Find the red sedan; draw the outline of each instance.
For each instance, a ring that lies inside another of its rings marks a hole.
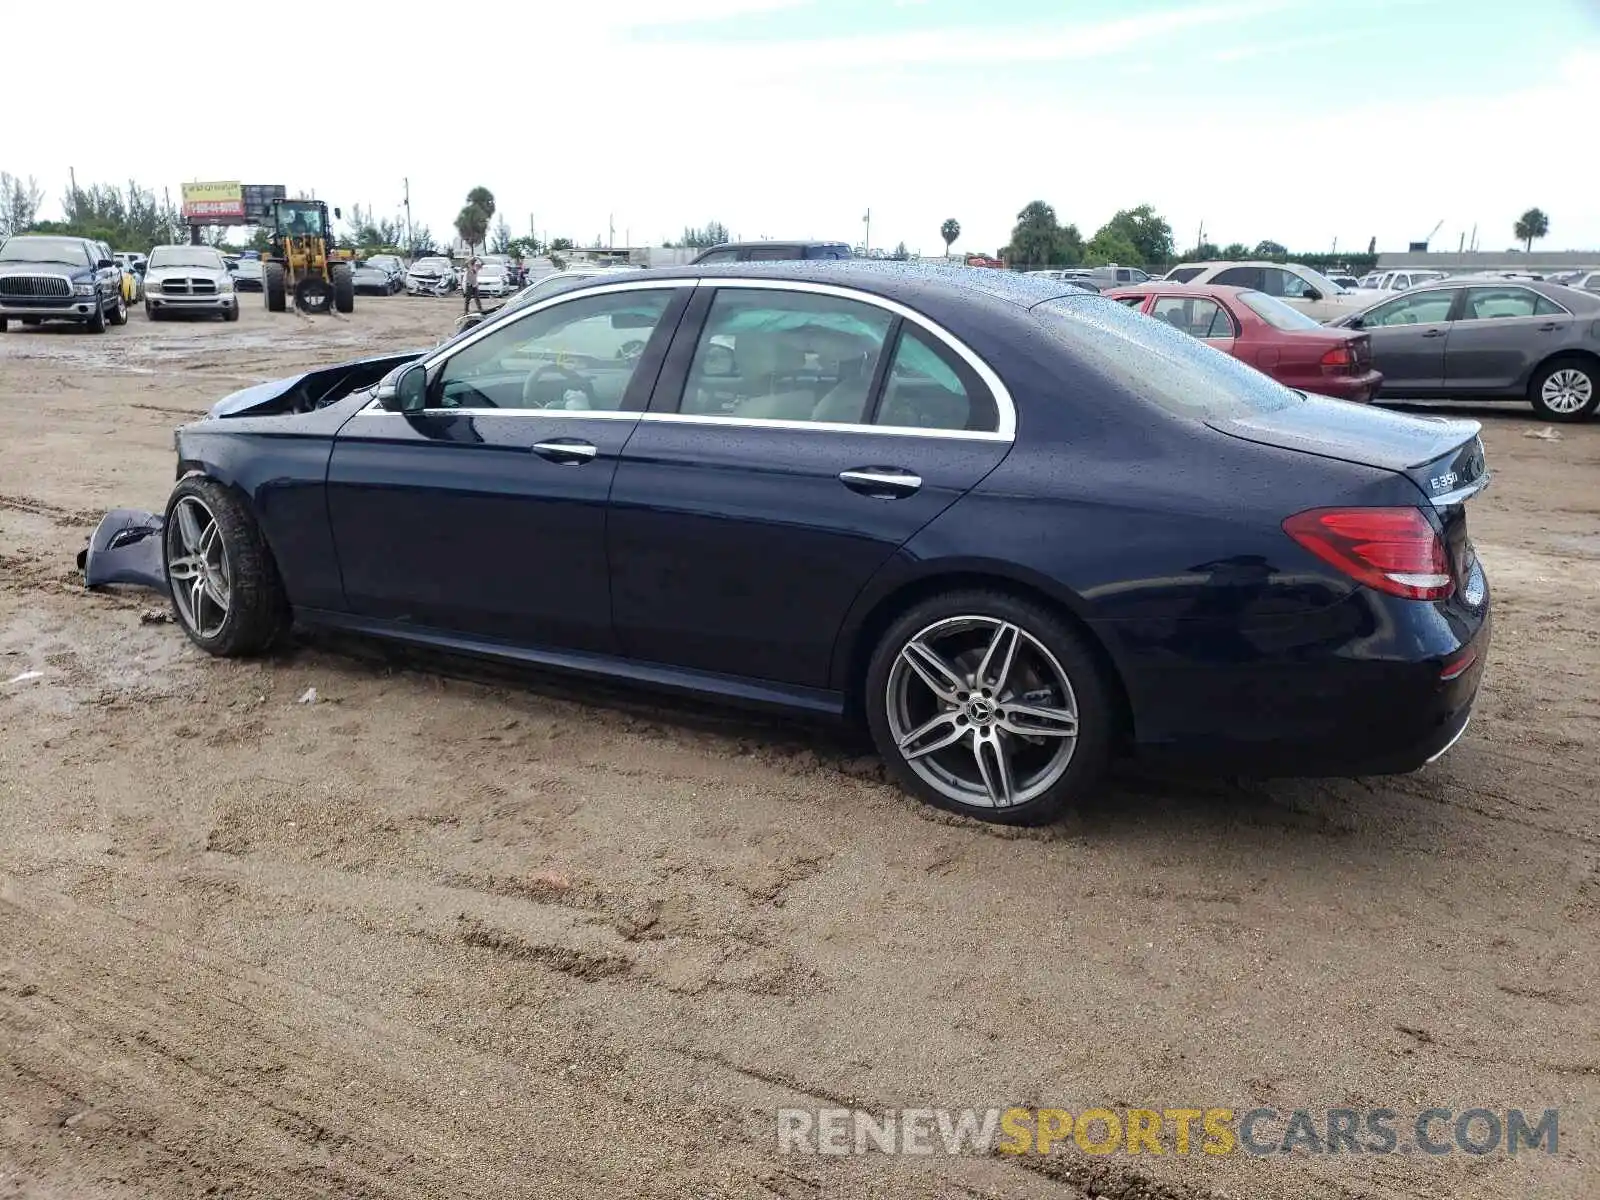
[[[1373,368],[1369,336],[1326,326],[1274,297],[1251,289],[1227,286],[1170,284],[1158,282],[1108,290],[1103,294],[1206,341],[1291,388],[1355,402],[1368,402],[1378,391],[1384,376]]]

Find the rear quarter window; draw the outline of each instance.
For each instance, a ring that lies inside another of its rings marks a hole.
[[[1279,410],[1304,402],[1304,397],[1225,353],[1161,321],[1154,320],[1113,301],[1098,297],[1063,297],[1037,305],[1031,312],[1064,355],[1132,394],[1177,416],[1198,420],[1226,419]]]

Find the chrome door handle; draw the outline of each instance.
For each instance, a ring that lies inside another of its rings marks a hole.
[[[596,457],[597,449],[592,443],[575,440],[558,440],[535,443],[531,448],[533,452],[552,461],[574,465],[591,460]]]
[[[912,473],[890,468],[864,468],[844,471],[837,477],[848,487],[864,494],[885,497],[895,497],[913,494],[923,485],[921,477]]]
[[[1542,332],[1550,332],[1555,330],[1559,327],[1556,322],[1547,322],[1537,327],[1537,331]]]
[[[1433,338],[1440,337],[1445,335],[1445,331],[1437,329],[1430,329],[1423,332],[1421,336],[1425,338]]]

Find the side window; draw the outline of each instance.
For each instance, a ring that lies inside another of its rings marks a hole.
[[[1151,315],[1196,338],[1221,337],[1233,337],[1232,323],[1213,300],[1201,297],[1161,297],[1154,304]],[[1213,333],[1213,328],[1221,328],[1225,332]]]
[[[1535,309],[1535,315],[1543,316],[1558,315],[1568,315],[1565,309],[1555,302],[1542,295],[1537,295]]]
[[[908,322],[903,326],[874,421],[876,425],[909,428],[992,432],[998,428],[998,411],[993,398],[967,365],[928,335]]]
[[[1294,273],[1280,269],[1266,269],[1264,273],[1268,286],[1268,294],[1280,296],[1287,299],[1296,299],[1305,298],[1307,292],[1313,286]]]
[[[1137,295],[1118,298],[1118,302],[1132,308],[1138,308],[1143,304],[1146,297],[1142,295]]]
[[[796,257],[793,251],[782,247],[754,247],[748,253],[745,261],[779,261],[790,260]]]
[[[732,288],[719,290],[712,303],[690,369],[679,410],[686,414],[754,419],[850,423],[863,421],[870,390],[893,317],[886,311],[858,301],[801,292]]]
[[[1227,268],[1208,282],[1223,286],[1232,286],[1261,291],[1268,291],[1267,285],[1264,279],[1265,272],[1260,268],[1242,267]]]
[[[737,260],[737,251],[729,250],[706,255],[698,261],[703,264],[714,263],[729,263]]]
[[[1174,283],[1185,283],[1199,275],[1204,268],[1192,267],[1176,268],[1164,276],[1164,281]]]
[[[645,349],[673,298],[673,289],[649,289],[584,296],[533,313],[500,326],[444,361],[430,387],[429,407],[539,409],[590,411],[618,411],[635,406],[626,403],[627,392]]]
[[[1447,320],[1454,298],[1454,291],[1424,291],[1410,293],[1379,306],[1368,313],[1362,322],[1365,327],[1386,327],[1438,323]]]
[[[1537,309],[1538,294],[1526,289],[1513,288],[1473,288],[1469,290],[1463,320],[1481,320],[1535,316]]]

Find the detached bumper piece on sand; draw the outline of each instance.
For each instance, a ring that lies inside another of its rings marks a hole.
[[[91,589],[112,584],[144,586],[168,595],[168,587],[163,566],[161,533],[165,524],[162,515],[135,509],[113,509],[103,517],[86,547],[77,554],[77,565],[84,574],[86,586]]]

